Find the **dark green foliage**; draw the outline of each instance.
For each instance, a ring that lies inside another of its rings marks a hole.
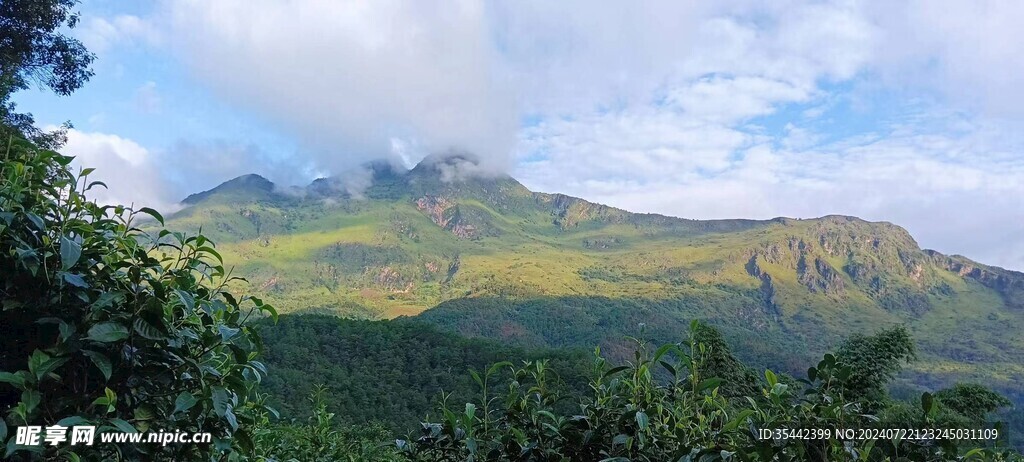
[[[706,324],[698,324],[692,333],[694,341],[705,348],[704,359],[700,364],[698,372],[699,376],[721,378],[723,382],[719,389],[720,393],[727,398],[737,398],[745,396],[757,396],[760,390],[760,380],[753,370],[740,362],[732,353],[728,345],[718,330]]]
[[[877,404],[886,398],[886,386],[902,368],[903,363],[916,358],[916,350],[914,342],[908,330],[902,326],[896,326],[891,328],[882,330],[872,335],[855,334],[849,337],[837,351],[836,356],[840,361],[852,366],[853,374],[847,385],[850,398],[863,399]]]
[[[69,95],[92,76],[90,66],[95,57],[85,49],[77,39],[65,35],[61,29],[77,25],[78,17],[72,10],[79,0],[4,0],[0,5],[0,123],[19,132],[35,137],[42,134],[32,124],[31,115],[14,113],[14,104],[9,101],[10,94],[28,88],[33,83],[50,89],[60,95]],[[5,137],[8,133],[2,131]]]
[[[757,302],[740,293],[719,288],[708,288],[699,294],[667,300],[656,300],[582,296],[514,299],[493,297],[466,298],[447,301],[421,314],[417,318],[463,335],[473,337],[496,338],[521,346],[540,346],[556,348],[591,348],[597,344],[611,359],[620,360],[631,358],[633,345],[623,340],[628,337],[637,337],[655,343],[675,342],[685,335],[690,319],[701,318],[714,325],[730,340],[741,338],[749,340],[735,350],[743,353],[742,359],[752,364],[765,365],[772,362],[786,370],[795,372],[811,358],[802,339],[787,337],[770,325],[762,329],[754,327],[768,321]],[[734,313],[739,310],[757,313],[751,319],[737,320]],[[779,350],[793,350],[786,360],[793,364],[777,361]],[[732,306],[724,311],[720,306]]]
[[[694,322],[687,343],[668,344],[652,352],[641,342],[634,360],[615,368],[598,354],[591,384],[592,392],[580,397],[564,397],[548,385],[550,371],[545,361],[531,362],[520,368],[503,363],[490,368],[480,383],[501,368],[508,368],[515,378],[502,393],[489,394],[484,386],[476,399],[462,406],[450,399],[441,401],[441,420],[422,424],[419,434],[398,442],[398,448],[411,461],[512,461],[671,461],[766,460],[791,461],[818,460],[897,460],[920,461],[943,460],[1022,460],[1017,453],[959,446],[953,441],[821,437],[808,439],[761,437],[761,429],[876,429],[877,419],[864,411],[873,403],[847,395],[857,375],[854,367],[829,353],[794,386],[781,382],[771,370],[766,371],[763,390],[737,406],[719,393],[724,380],[700,374],[710,357],[708,345],[696,339],[709,336]],[[917,412],[909,412],[903,428],[934,428],[941,403],[925,392]],[[573,413],[561,413],[554,405],[565,398],[578,403]],[[667,382],[657,379],[656,369],[664,369],[671,377]]]
[[[561,388],[584,390],[588,369],[585,353],[570,351],[540,350],[531,351],[484,340],[461,338],[424,323],[409,321],[359,321],[321,315],[283,315],[278,324],[260,329],[266,348],[264,359],[270,372],[262,387],[285,418],[305,418],[311,411],[305,398],[313,392],[316,383],[326,384],[323,397],[340,422],[348,424],[382,422],[393,430],[405,431],[430,412],[436,399],[442,391],[459,400],[467,400],[475,388],[469,373],[470,369],[483,370],[490,364],[503,361],[518,361],[547,357],[560,373]]]
[[[935,399],[940,402],[943,406],[968,418],[971,422],[980,423],[984,421],[986,416],[1012,404],[1009,400],[981,385],[975,384],[956,384],[955,386],[935,393]]]
[[[304,425],[296,422],[286,423],[271,423],[268,415],[264,414],[253,432],[256,461],[281,461],[330,462],[350,461],[370,462],[400,460],[397,450],[386,441],[390,439],[386,429],[378,425],[345,426],[339,429],[333,422],[335,415],[327,410],[323,387],[316,387],[310,399],[313,409],[313,413]]]
[[[247,427],[254,421],[249,398],[266,369],[254,359],[261,347],[259,338],[244,322],[252,314],[274,310],[256,298],[237,298],[223,288],[230,280],[212,243],[202,235],[190,237],[165,231],[151,237],[134,226],[142,215],[163,223],[159,213],[145,208],[135,211],[120,207],[100,206],[86,199],[85,192],[99,184],[86,182],[90,168],[75,176],[68,167],[71,158],[38,147],[23,138],[13,138],[0,155],[0,320],[4,335],[0,358],[0,438],[6,442],[5,455],[17,460],[71,457],[71,448],[88,460],[112,459],[145,460],[193,457],[248,447]],[[13,426],[55,424],[97,425],[99,430],[212,432],[215,445],[120,445],[15,447]]]

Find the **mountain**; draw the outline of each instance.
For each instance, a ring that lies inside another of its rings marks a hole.
[[[947,384],[954,380],[983,381],[1019,395],[1024,372],[1024,274],[921,248],[900,226],[840,215],[814,219],[730,220],[694,220],[630,212],[565,195],[532,192],[510,176],[485,172],[471,156],[434,156],[408,171],[380,162],[352,175],[318,180],[304,188],[279,188],[260,176],[246,175],[185,199],[186,207],[168,220],[168,228],[202,232],[216,241],[225,261],[252,284],[246,289],[276,305],[281,312],[315,311],[368,319],[413,316],[466,335],[496,338],[527,347],[601,346],[610,352],[630,352],[627,335],[676,342],[692,317],[718,324],[747,361],[795,370],[848,335],[904,322],[911,327],[922,353],[900,385],[910,388]]]

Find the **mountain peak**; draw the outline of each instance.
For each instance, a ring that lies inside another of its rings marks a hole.
[[[193,194],[185,198],[182,203],[191,205],[202,201],[215,194],[248,195],[253,195],[257,196],[272,193],[275,187],[274,183],[257,174],[251,173],[236,177],[223,183],[209,190]]]
[[[490,172],[482,166],[479,157],[468,153],[455,152],[440,154],[431,154],[420,161],[409,173],[411,178],[436,177],[445,183],[449,183],[466,180],[473,177],[491,177],[496,172]]]

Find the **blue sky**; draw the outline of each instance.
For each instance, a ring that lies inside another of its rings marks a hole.
[[[369,2],[242,0],[85,1],[81,4],[82,24],[72,32],[97,53],[96,75],[82,90],[64,99],[36,90],[19,93],[15,101],[44,125],[75,124],[66,149],[111,185],[104,199],[173,209],[182,197],[251,171],[283,184],[302,184],[325,174],[356,178],[365,161],[385,157],[409,165],[430,152],[461,148],[480,155],[487,170],[509,172],[533,190],[567,193],[631,210],[697,218],[852,215],[902,224],[925,246],[1016,269],[1024,269],[1024,98],[1017,80],[1024,74],[1024,42],[1017,28],[1024,6],[1010,1],[953,2],[911,1],[649,2],[642,8],[593,2]]]

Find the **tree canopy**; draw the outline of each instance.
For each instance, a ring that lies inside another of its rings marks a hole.
[[[80,88],[93,74],[91,66],[96,56],[89,52],[80,41],[64,33],[65,28],[76,27],[79,18],[74,9],[79,0],[4,0],[0,5],[0,122],[23,133],[37,137],[43,134],[33,124],[31,114],[18,114],[10,96],[16,91],[26,89],[33,85],[51,90],[65,97]]]

